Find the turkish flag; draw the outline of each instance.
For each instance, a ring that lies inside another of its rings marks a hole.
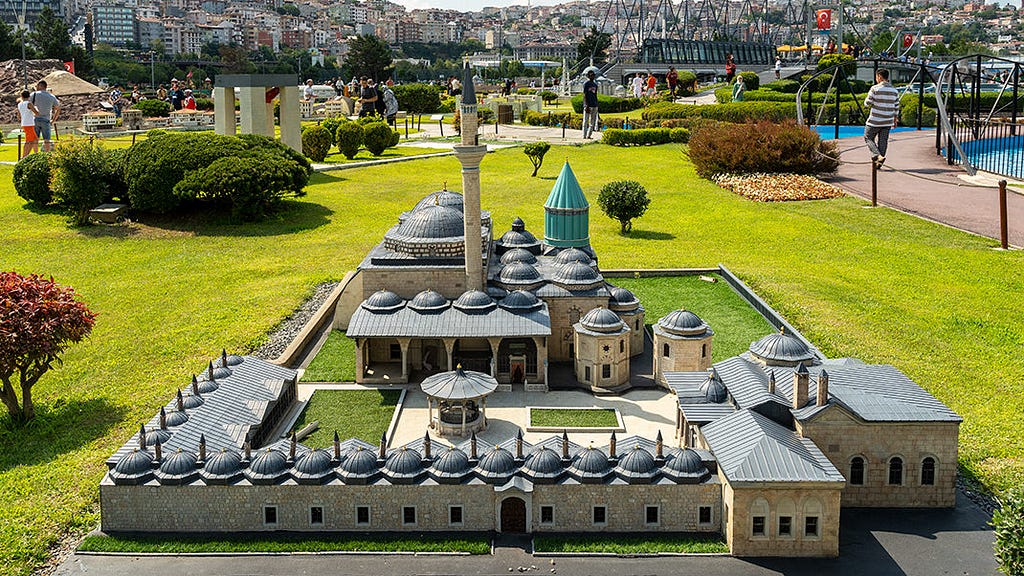
[[[70,61],[63,62],[64,67],[66,71],[72,74],[75,74],[74,60]]]
[[[819,9],[816,13],[817,30],[831,30],[832,9]]]
[[[909,33],[904,34],[902,44],[904,48],[910,48],[914,43],[914,35]]]

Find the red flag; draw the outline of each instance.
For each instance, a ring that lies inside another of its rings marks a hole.
[[[914,35],[910,33],[906,33],[908,34],[904,34],[902,43],[904,48],[910,48],[914,43]]]
[[[74,60],[70,61],[63,62],[64,67],[66,71],[72,74],[75,74],[75,71]]]
[[[192,78],[193,74],[193,73],[191,70],[187,72],[186,77],[188,79]]]
[[[831,30],[831,25],[832,9],[820,9],[816,11],[817,30]]]

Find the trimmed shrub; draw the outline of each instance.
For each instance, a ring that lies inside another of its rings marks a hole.
[[[598,197],[598,203],[604,213],[611,218],[620,222],[621,227],[620,232],[624,234],[630,231],[632,227],[632,220],[641,217],[646,211],[650,203],[646,189],[636,181],[626,180],[612,182],[605,185],[601,190]]]
[[[857,64],[853,55],[835,53],[833,54],[824,54],[818,61],[816,71],[821,71],[836,65],[846,63],[841,69],[847,76],[852,76],[856,74],[857,68]]]
[[[796,117],[796,102],[780,102],[746,101],[732,103],[709,105],[696,105],[662,102],[653,104],[644,110],[642,115],[643,119],[648,121],[698,117],[726,122],[735,122],[739,123],[764,120],[779,122]]]
[[[433,85],[419,83],[413,84],[395,85],[393,89],[400,109],[412,114],[431,114],[437,112],[440,106],[440,87]]]
[[[13,181],[16,192],[20,197],[37,206],[44,206],[52,202],[52,192],[50,185],[51,168],[50,163],[50,153],[35,153],[27,156],[18,161],[13,170]]]
[[[611,128],[605,130],[602,136],[602,143],[615,146],[639,146],[665,144],[671,142],[684,143],[689,141],[689,130],[685,128],[675,128],[661,127],[659,128],[643,128],[632,130],[626,130]]]
[[[688,143],[690,138],[690,130],[684,127],[675,127],[669,129],[669,141],[675,143]]]
[[[82,139],[73,139],[60,142],[52,154],[52,170],[51,183],[54,201],[69,217],[69,221],[76,225],[88,224],[88,211],[100,204],[107,198],[109,190],[107,179],[110,171],[108,154],[102,147],[90,141]]]
[[[770,82],[760,86],[760,90],[765,90],[782,93],[795,94],[798,92],[801,83],[794,80],[790,80],[778,80]]]
[[[995,555],[999,563],[999,569],[1008,576],[1018,576],[1024,573],[1024,488],[1016,487],[1002,500],[1000,508],[995,511],[991,522],[995,533]]]
[[[744,83],[747,91],[758,90],[760,87],[760,79],[758,75],[754,72],[749,71],[745,71],[738,74],[744,79]]]
[[[301,137],[303,154],[312,160],[318,162],[322,162],[326,157],[332,145],[332,138],[329,130],[323,126],[312,125],[303,129]]]
[[[544,103],[549,104],[554,102],[558,100],[558,96],[555,92],[548,90],[543,90],[538,94],[542,99]]]
[[[598,94],[598,109],[599,113],[605,113],[626,112],[638,109],[643,106],[642,100],[637,98],[621,98],[600,94]],[[571,104],[574,112],[581,115],[583,111],[583,94],[575,95],[571,100]]]
[[[174,189],[179,196],[230,204],[232,216],[243,221],[259,220],[278,207],[283,197],[294,190],[291,164],[284,156],[261,152],[248,157],[221,157],[203,169],[191,171]]]
[[[195,98],[196,106],[197,110],[204,111],[210,111],[214,110],[214,101],[209,98]]]
[[[375,156],[380,156],[391,144],[394,132],[385,122],[375,122],[367,124],[363,127],[364,131],[363,140],[365,147]]]
[[[689,71],[677,70],[678,75],[677,94],[684,96],[691,96],[696,93],[697,81],[697,77],[695,73]]]
[[[838,166],[838,154],[835,142],[823,142],[817,134],[806,127],[797,125],[793,122],[781,123],[763,121],[757,123],[704,125],[694,132],[689,143],[689,155],[698,173],[706,178],[725,173],[779,173],[814,174],[834,172]]]
[[[347,118],[339,116],[337,117],[325,117],[319,124],[329,132],[332,147],[336,144],[336,140],[335,136],[338,128],[342,123],[350,122]]]
[[[171,110],[171,104],[162,100],[152,99],[146,99],[138,102],[131,107],[135,109],[141,110],[144,116],[149,117],[168,117]]]
[[[544,157],[551,147],[549,143],[543,141],[539,141],[526,144],[523,149],[524,154],[529,158],[534,167],[531,177],[535,177],[537,174],[543,162]]]
[[[901,98],[899,119],[900,123],[905,126],[917,126],[918,109],[919,97],[915,94],[906,94]],[[936,125],[937,112],[935,109],[924,106],[921,113],[922,119],[922,126],[932,127]]]
[[[358,152],[363,143],[364,135],[364,129],[361,124],[354,122],[346,122],[338,126],[335,135],[335,141],[340,151],[346,158],[351,160]]]

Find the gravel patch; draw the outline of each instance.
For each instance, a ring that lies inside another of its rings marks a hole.
[[[999,509],[1001,506],[997,499],[966,478],[962,475],[957,475],[957,488],[971,501],[984,511],[987,515],[991,517],[995,510]]]
[[[316,286],[311,296],[269,333],[266,342],[250,353],[253,356],[266,360],[272,360],[278,358],[298,335],[306,324],[316,312],[327,300],[332,291],[338,286],[341,282],[328,282]]]

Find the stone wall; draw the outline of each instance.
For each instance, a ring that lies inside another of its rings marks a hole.
[[[659,330],[655,328],[653,337],[654,349],[652,353],[654,366],[653,372],[657,381],[663,382],[663,372],[684,371],[690,372],[707,370],[711,366],[712,350],[712,335],[710,331],[706,336],[697,338],[688,338],[667,336]],[[664,348],[667,344],[669,349],[669,356],[664,356]]]
[[[299,531],[413,531],[484,531],[500,529],[501,500],[514,495],[527,503],[529,525],[536,531],[691,531],[718,532],[717,511],[721,508],[720,485],[714,482],[689,485],[668,484],[648,485],[536,485],[533,494],[512,490],[497,493],[492,485],[478,483],[454,485],[344,485],[339,483],[311,486],[290,484],[254,487],[246,482],[230,486],[207,486],[200,484],[184,486],[115,486],[106,478],[99,488],[103,531],[141,531],[212,532],[276,530]],[[716,520],[711,524],[697,524],[699,506],[711,506]],[[449,525],[449,506],[463,507],[463,524]],[[607,522],[598,526],[593,523],[594,505],[606,506]],[[369,506],[370,524],[356,524],[356,507]],[[264,507],[276,506],[277,524],[264,525]],[[646,524],[646,506],[659,506],[658,524]],[[403,524],[403,507],[416,507],[416,524]],[[323,508],[323,524],[311,525],[310,507]],[[541,524],[541,506],[553,506],[553,523]]]
[[[613,388],[629,382],[630,376],[630,341],[628,333],[618,334],[598,335],[576,332],[575,337],[576,354],[575,365],[575,373],[578,381],[595,388]],[[606,378],[602,372],[603,365],[607,365],[611,368],[609,374]],[[590,379],[586,378],[589,367]]]
[[[865,482],[861,486],[848,484],[843,494],[843,504],[847,506],[868,507],[953,507],[955,503],[959,424],[955,422],[927,423],[873,423],[860,421],[839,406],[834,405],[809,421],[796,423],[798,433],[812,440],[846,478],[850,481],[850,462],[857,455],[865,459]],[[901,485],[888,484],[890,458],[899,456],[903,461],[903,481]],[[921,485],[921,464],[925,457],[935,458],[935,485]]]
[[[574,343],[574,331],[573,326],[581,317],[594,308],[608,306],[608,297],[592,296],[590,297],[578,297],[548,298],[544,300],[548,304],[551,326],[551,339],[548,346],[549,360],[554,361],[573,361],[573,356],[570,352],[570,348]]]
[[[408,300],[423,290],[432,289],[449,299],[456,299],[466,291],[465,267],[459,266],[421,267],[417,266],[403,267],[361,269],[362,283],[362,299],[364,300],[380,289],[387,289]]]
[[[724,533],[733,556],[812,556],[835,557],[839,553],[840,485],[834,484],[767,483],[737,486],[730,485],[720,473],[723,483],[723,516],[726,522]],[[817,517],[818,536],[805,536],[805,521],[808,516]],[[763,516],[765,520],[764,536],[754,536],[753,531],[754,516]],[[779,517],[791,517],[790,536],[779,534]]]

